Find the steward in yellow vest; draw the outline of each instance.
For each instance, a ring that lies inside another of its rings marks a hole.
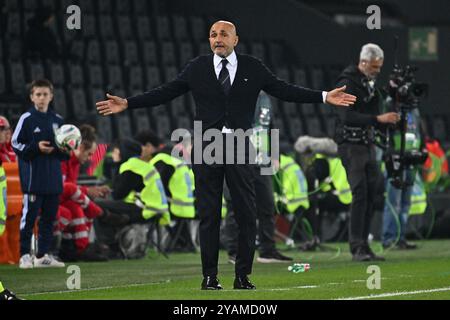
[[[340,218],[340,213],[348,211],[350,205],[352,201],[352,193],[347,178],[346,172],[341,161],[337,156],[337,145],[332,139],[326,138],[319,138],[307,136],[303,136],[298,138],[295,144],[295,148],[299,155],[299,161],[304,172],[308,183],[309,198],[311,206],[305,213],[305,217],[311,225],[312,239],[306,242],[302,245],[302,249],[306,251],[311,251],[320,246],[321,240],[321,221],[324,212],[335,213],[336,229],[338,230],[333,237],[336,241],[345,231],[346,224],[344,219]]]

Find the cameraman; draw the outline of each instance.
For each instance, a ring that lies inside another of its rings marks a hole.
[[[386,169],[384,173],[385,179],[386,196],[383,217],[382,244],[385,249],[393,247],[403,250],[416,249],[417,245],[407,242],[405,237],[408,215],[410,211],[412,200],[412,193],[418,168],[418,166],[424,162],[426,157],[425,145],[422,138],[424,135],[421,129],[420,114],[418,108],[418,98],[413,94],[399,95],[401,91],[401,86],[406,78],[405,75],[400,75],[401,70],[396,70],[398,77],[391,78],[389,85],[389,95],[386,100],[386,104],[391,110],[401,112],[402,118],[397,126],[389,128],[390,143],[385,154]],[[427,205],[415,208],[424,211]],[[403,137],[403,151],[401,147],[402,141]],[[407,66],[406,73],[409,70]],[[409,87],[413,88],[410,83]]]
[[[381,94],[375,86],[375,80],[381,69],[384,57],[383,51],[378,45],[369,43],[364,45],[360,53],[359,65],[351,65],[345,69],[339,77],[337,82],[339,86],[345,85],[349,93],[357,96],[357,102],[348,108],[339,110],[336,125],[336,133],[335,140],[338,144],[338,153],[346,170],[353,197],[350,212],[349,241],[353,261],[365,261],[384,260],[383,257],[376,256],[370,248],[368,242],[368,238],[373,211],[377,180],[382,176],[376,161],[374,138],[375,129],[381,124],[396,124],[399,120],[399,115],[394,112],[379,114],[379,106],[382,102]]]

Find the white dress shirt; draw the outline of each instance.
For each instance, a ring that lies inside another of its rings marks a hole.
[[[224,59],[228,60],[228,62],[226,66],[229,72],[231,85],[232,85],[235,78],[236,73],[237,69],[237,65],[238,63],[235,51],[233,50],[231,54],[227,57]],[[220,70],[221,72],[223,66],[221,62],[224,58],[221,57],[215,54],[214,57],[214,65],[215,69],[216,77],[219,78]]]

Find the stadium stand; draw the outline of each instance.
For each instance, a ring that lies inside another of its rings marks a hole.
[[[14,114],[19,114],[26,106],[26,85],[33,79],[45,76],[55,84],[55,108],[69,121],[81,121],[95,114],[94,102],[100,99],[108,91],[116,94],[121,90],[127,96],[145,91],[173,78],[189,60],[200,54],[207,54],[211,51],[206,41],[209,24],[216,17],[206,16],[184,16],[154,9],[157,5],[152,1],[138,0],[126,1],[104,0],[94,1],[82,0],[76,1],[34,0],[10,1],[0,1],[2,12],[0,46],[0,109],[15,122]],[[264,40],[246,39],[240,42],[236,50],[240,53],[249,53],[263,60],[280,78],[307,87],[328,89],[333,87],[336,78],[343,67],[338,65],[302,65],[287,56],[291,49],[284,42],[276,39]],[[58,14],[52,28],[64,53],[60,59],[50,61],[27,56],[22,39],[28,28],[27,21],[39,7],[48,6],[60,13],[71,4],[79,4],[83,11],[83,26],[81,31],[66,29],[64,19]],[[320,105],[279,103],[274,100],[276,106],[275,123],[287,134],[286,138],[291,142],[300,134],[319,135],[333,135],[334,115],[328,106]],[[187,126],[193,117],[195,107],[191,95],[170,102],[170,108],[163,112],[140,112],[130,117],[108,123],[102,130],[102,136],[114,139],[129,130],[120,126],[136,125],[141,128],[149,124],[158,124],[157,131],[165,136],[175,126]],[[427,114],[427,121],[433,121],[433,126],[429,125],[430,133],[446,142],[449,140],[447,116]],[[100,117],[96,117],[100,131]],[[162,118],[150,119],[154,115]],[[165,7],[159,4],[160,9]]]

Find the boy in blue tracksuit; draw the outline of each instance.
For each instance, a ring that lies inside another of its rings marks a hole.
[[[36,267],[64,267],[64,263],[58,261],[53,256],[48,254],[53,236],[53,226],[59,206],[59,195],[62,191],[61,161],[69,159],[69,155],[59,150],[56,146],[54,140],[54,131],[62,125],[64,121],[62,117],[48,108],[53,96],[53,85],[46,79],[33,81],[30,91],[30,98],[34,105],[21,116],[12,137],[12,146],[18,157],[20,178],[22,191],[24,193],[22,218],[20,227],[21,249],[20,268],[25,269]],[[32,233],[35,221],[40,212],[38,244],[38,251],[35,258],[30,255]]]

